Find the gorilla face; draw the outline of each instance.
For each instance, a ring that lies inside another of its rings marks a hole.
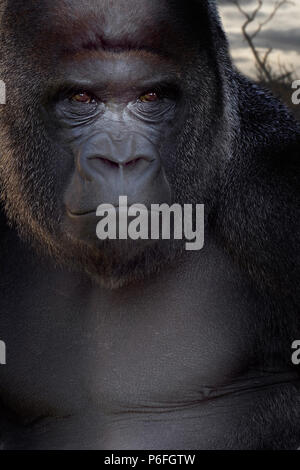
[[[171,147],[165,148],[164,143],[173,141],[178,117],[180,91],[175,68],[159,60],[153,55],[145,52],[101,53],[85,54],[82,59],[77,59],[75,67],[73,60],[64,69],[65,77],[62,81],[61,90],[51,102],[53,121],[57,123],[59,130],[58,134],[61,145],[67,145],[74,161],[74,170],[64,192],[63,201],[65,208],[63,223],[64,230],[70,237],[83,242],[88,240],[91,245],[98,244],[95,235],[96,218],[96,209],[100,203],[109,203],[117,208],[120,195],[127,195],[129,204],[140,203],[148,206],[154,203],[171,203],[172,191],[165,170],[164,160],[168,160]],[[76,76],[71,72],[76,68]]]
[[[8,92],[9,102],[1,114],[4,155],[0,167],[7,216],[20,227],[22,233],[42,242],[57,258],[80,266],[106,285],[118,286],[156,270],[162,265],[175,259],[182,250],[183,243],[99,241],[96,236],[96,209],[100,204],[108,203],[117,207],[119,196],[127,196],[129,204],[138,203],[148,206],[155,203],[206,204],[206,210],[213,208],[218,182],[217,177],[226,136],[222,82],[209,33],[210,27],[206,9],[193,2],[188,9],[181,1],[168,2],[140,0],[138,6],[135,0],[87,2],[58,0],[28,7],[28,2],[14,0],[1,20],[11,41],[11,49],[1,62],[1,67],[8,83],[14,84]],[[29,38],[26,44],[17,38]],[[22,16],[22,22],[15,21]]]

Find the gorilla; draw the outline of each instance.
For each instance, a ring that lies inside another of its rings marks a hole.
[[[144,449],[296,449],[300,444],[300,371],[292,362],[292,343],[300,337],[299,272],[299,166],[300,128],[287,109],[268,93],[244,77],[234,68],[214,0],[43,0],[1,0],[0,19],[0,78],[6,84],[7,104],[0,107],[1,288],[0,305],[0,336],[7,348],[6,365],[0,366],[0,432],[1,450],[71,449],[134,450]],[[185,251],[182,240],[99,240],[96,235],[98,204],[110,204],[118,210],[118,198],[126,195],[130,204],[205,204],[205,247],[198,251]]]

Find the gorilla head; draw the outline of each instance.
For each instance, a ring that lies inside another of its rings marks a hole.
[[[213,2],[172,0],[103,0],[99,1],[55,0],[44,2],[29,2],[22,0],[10,0],[2,15],[4,51],[0,58],[2,78],[8,83],[8,103],[1,112],[1,137],[3,153],[0,165],[2,196],[8,218],[26,235],[48,249],[59,260],[76,263],[106,285],[119,285],[145,275],[176,258],[184,245],[174,242],[128,243],[100,242],[96,236],[96,208],[104,202],[117,206],[119,196],[127,195],[129,204],[175,203],[206,204],[206,214],[212,215],[218,192],[219,178],[224,163],[230,156],[230,138],[234,131],[232,125],[235,109],[226,74],[230,68],[225,37],[218,22]]]

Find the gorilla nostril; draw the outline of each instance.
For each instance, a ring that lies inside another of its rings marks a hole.
[[[98,162],[97,166],[100,171],[101,166],[109,168],[118,169],[122,167],[125,168],[142,168],[141,163],[150,163],[154,160],[147,156],[137,156],[136,158],[124,159],[106,157],[101,155],[95,155],[95,156],[88,157],[89,162],[90,161]]]
[[[94,157],[89,157],[88,160],[95,161],[97,161],[108,167],[118,168],[120,165],[118,162],[112,159],[102,156],[92,156]]]
[[[112,160],[105,158],[98,158],[98,160],[99,160],[107,166],[109,166],[115,168],[119,167],[120,166],[119,163],[116,162]]]
[[[140,162],[142,159],[143,158],[140,157],[136,158],[125,163],[124,166],[129,167],[129,166],[133,166]]]

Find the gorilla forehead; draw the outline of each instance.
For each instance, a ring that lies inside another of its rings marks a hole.
[[[28,0],[8,0],[6,13],[13,21],[11,28],[15,32],[26,29],[27,37],[30,36],[39,49],[44,48],[50,52],[51,44],[56,51],[60,49],[75,51],[82,48],[94,49],[98,48],[118,50],[127,49],[145,49],[171,55],[175,49],[177,55],[181,53],[186,55],[188,48],[186,43],[190,44],[190,50],[195,46],[195,36],[201,36],[201,31],[205,30],[204,39],[207,35],[208,9],[207,1],[159,0],[86,0],[46,0],[39,2]]]

